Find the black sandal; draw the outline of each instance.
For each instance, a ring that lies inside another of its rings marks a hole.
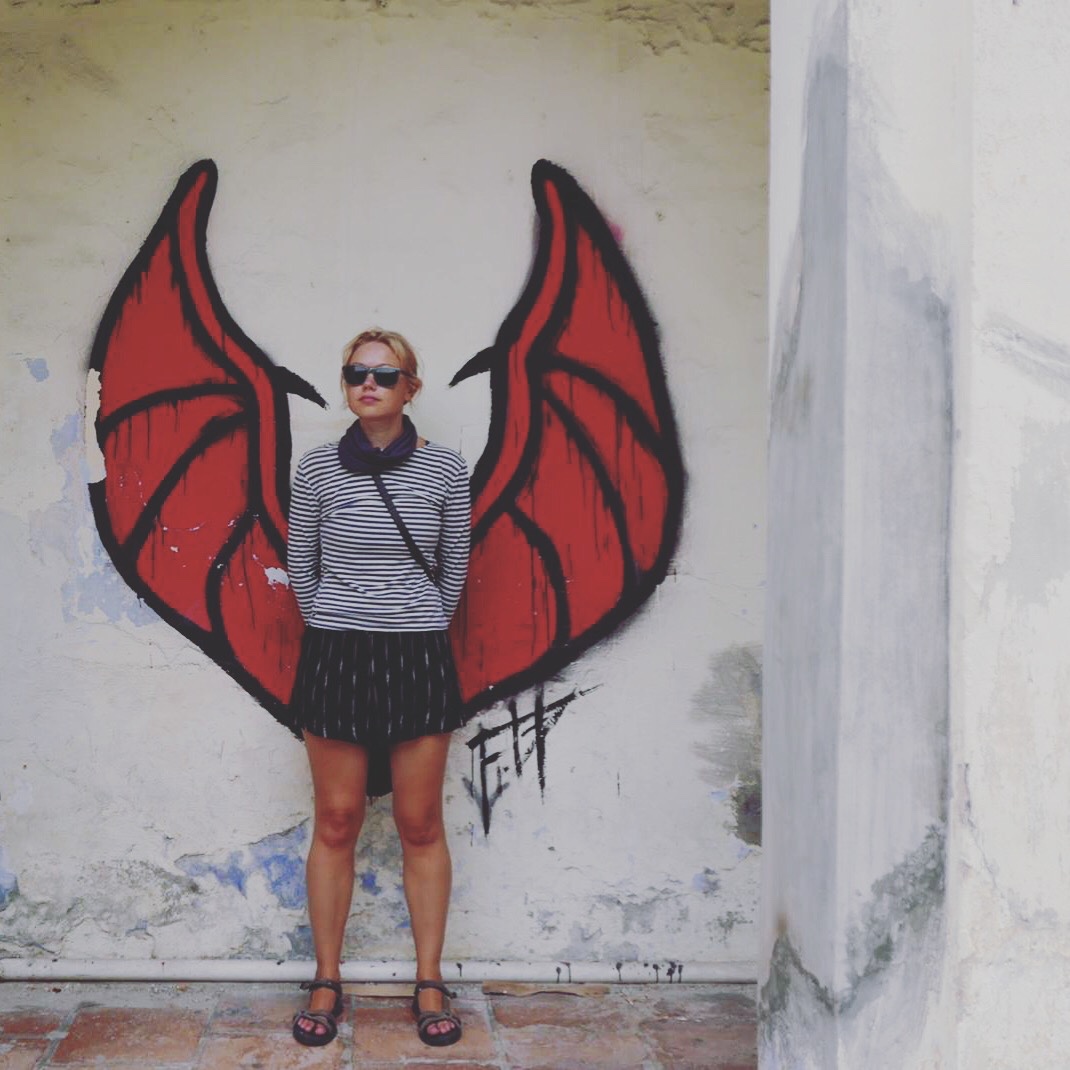
[[[343,1014],[344,1006],[341,983],[334,980],[318,978],[309,982],[304,982],[299,986],[302,990],[310,992],[325,988],[335,992],[336,999],[331,1012],[305,1010],[297,1013],[293,1018],[292,1032],[295,1040],[305,1046],[315,1047],[327,1045],[336,1037],[338,1032],[337,1019]],[[320,1033],[314,1028],[310,1029],[300,1024],[301,1019],[306,1019],[324,1028],[324,1032]]]
[[[461,1038],[462,1028],[460,1020],[450,1010],[448,999],[455,997],[457,993],[449,991],[443,983],[432,980],[423,980],[416,983],[412,1003],[412,1011],[417,1020],[417,1030],[422,1043],[431,1046],[446,1046],[454,1044]],[[419,996],[421,992],[428,989],[439,991],[444,995],[444,1010],[440,1012],[434,1011],[421,1011],[419,1007]],[[444,1033],[428,1033],[428,1027],[437,1023],[451,1023],[454,1028]]]

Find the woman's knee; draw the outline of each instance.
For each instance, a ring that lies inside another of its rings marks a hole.
[[[444,839],[444,827],[441,807],[436,805],[423,808],[408,808],[395,805],[393,816],[403,846],[420,848],[433,845]]]
[[[316,804],[314,837],[329,848],[346,848],[354,846],[359,836],[364,816],[363,800],[356,803],[332,803]]]

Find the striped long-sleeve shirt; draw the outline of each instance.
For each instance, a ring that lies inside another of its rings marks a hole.
[[[382,472],[383,483],[427,562],[438,565],[438,586],[433,585],[405,544],[370,475],[353,474],[340,464],[335,442],[315,448],[301,457],[293,482],[289,521],[287,571],[303,617],[308,625],[329,630],[420,631],[445,629],[459,601],[467,570],[471,519],[470,490],[466,463],[458,453],[429,441],[399,465]]]

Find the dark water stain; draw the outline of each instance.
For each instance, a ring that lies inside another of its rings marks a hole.
[[[759,994],[759,1015],[761,1021],[768,1023],[783,1015],[792,1002],[819,1008],[830,1014],[836,1011],[837,1001],[831,990],[822,984],[815,975],[805,968],[783,925],[782,930],[774,945],[770,961],[769,975]]]
[[[872,894],[859,923],[847,935],[847,950],[850,967],[848,983],[838,992],[821,983],[804,965],[787,932],[783,918],[770,960],[769,975],[759,994],[759,1017],[767,1036],[775,1033],[777,1020],[786,1014],[793,1003],[808,1018],[815,1009],[836,1016],[846,1014],[873,991],[872,981],[890,968],[924,964],[913,948],[924,946],[927,937],[940,922],[944,911],[946,836],[942,826],[932,826],[919,846],[871,887]],[[925,991],[925,979],[919,975],[917,990]]]
[[[738,838],[751,845],[761,845],[762,817],[762,797],[760,771],[733,789],[732,802],[736,820],[735,830]]]
[[[710,659],[708,675],[692,701],[692,715],[708,724],[709,738],[693,744],[694,752],[708,764],[701,776],[716,786],[732,785],[731,796],[735,820],[735,833],[742,841],[752,845],[761,843],[761,752],[762,684],[761,648],[758,644],[731,646],[714,654]]]
[[[946,837],[944,825],[932,825],[921,844],[887,874],[872,885],[872,894],[859,923],[847,935],[847,949],[851,972],[851,991],[856,991],[861,982],[884,969],[894,961],[900,948],[910,934],[921,934],[943,908],[946,887],[945,880]]]

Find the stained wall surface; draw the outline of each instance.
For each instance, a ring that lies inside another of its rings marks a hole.
[[[952,180],[934,183],[926,165],[929,141],[948,144],[954,127],[953,64],[941,77],[920,58],[929,92],[918,96],[896,62],[916,28],[907,15],[839,3],[780,6],[773,29],[786,57],[783,76],[774,83],[771,268],[773,285],[770,453],[770,520],[765,739],[766,832],[762,938],[763,1066],[912,1066],[927,1005],[935,1000],[944,915],[949,697],[949,577],[954,299],[957,273]],[[929,11],[935,35],[949,16]],[[941,162],[953,179],[955,156]]]
[[[1066,511],[1068,402],[1067,217],[1063,208],[1070,113],[1060,71],[1070,36],[1070,12],[1056,0],[995,5],[838,3],[774,3],[771,171],[772,386],[765,714],[760,1063],[764,1067],[1063,1067],[1067,1040],[1067,811]]]
[[[972,25],[972,302],[955,504],[958,521],[954,627],[952,833],[949,843],[949,894],[957,925],[946,980],[946,1002],[955,1008],[955,1066],[993,1068],[1010,1064],[1061,1067],[1070,1037],[1070,916],[1066,900],[1070,863],[1065,850],[1070,796],[1070,724],[1067,717],[1070,669],[1063,640],[1070,625],[1067,544],[1070,419],[1070,318],[1065,281],[1070,270],[1070,222],[1064,209],[1070,138],[1070,100],[1062,90],[1062,57],[1070,45],[1070,10],[1054,0],[1033,5],[975,9]]]
[[[292,458],[345,429],[335,372],[342,343],[370,322],[404,330],[425,359],[425,389],[413,412],[420,431],[476,460],[486,445],[491,392],[485,375],[446,385],[471,356],[490,345],[525,284],[533,251],[532,164],[544,157],[570,172],[603,213],[660,326],[661,359],[687,478],[677,545],[664,580],[638,610],[575,661],[515,697],[525,734],[513,748],[506,702],[491,705],[454,739],[445,795],[456,877],[448,959],[623,963],[687,979],[687,962],[752,963],[756,952],[765,485],[765,201],[768,34],[761,7],[648,3],[182,2],[116,0],[97,4],[9,3],[1,13],[4,219],[1,518],[4,548],[3,714],[0,718],[0,956],[7,958],[309,958],[302,869],[309,832],[310,789],[303,750],[245,689],[134,595],[103,550],[86,487],[105,475],[92,431],[98,381],[87,374],[93,339],[112,295],[183,172],[198,159],[214,160],[220,180],[206,235],[207,257],[227,313],[271,360],[307,380],[330,402],[327,411],[291,396]],[[352,960],[407,959],[411,950],[388,802],[375,803],[365,829],[346,955]]]

